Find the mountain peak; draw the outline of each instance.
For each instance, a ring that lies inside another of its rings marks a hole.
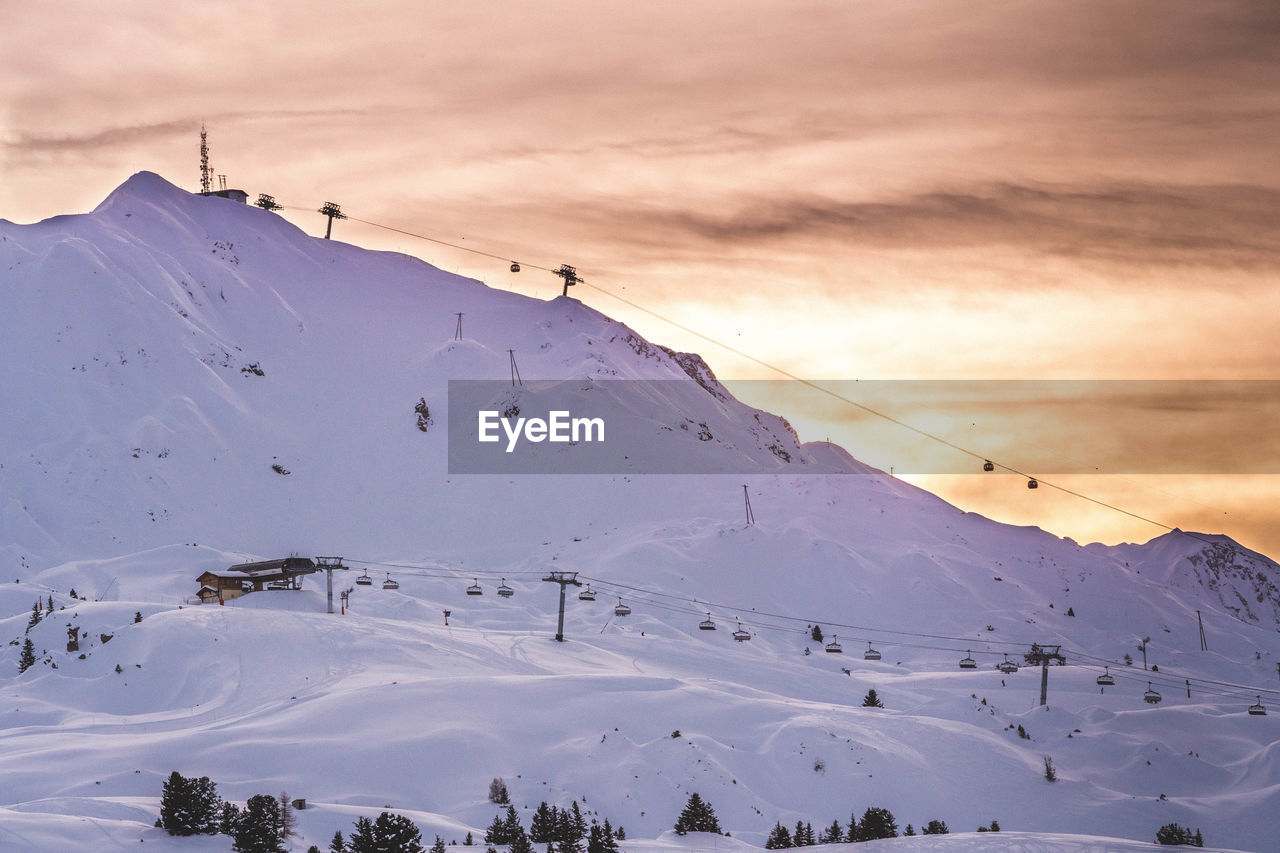
[[[171,202],[180,194],[185,196],[189,194],[154,172],[144,170],[136,173],[114,190],[96,207],[94,212],[98,212],[112,207],[124,200],[139,201],[156,204]]]

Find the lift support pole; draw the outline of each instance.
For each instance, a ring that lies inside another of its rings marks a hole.
[[[326,570],[327,580],[326,586],[327,600],[327,614],[334,614],[333,597],[333,573],[334,569],[346,570],[348,567],[342,564],[342,557],[316,557],[315,560],[318,567]]]
[[[1060,665],[1065,665],[1065,657],[1060,654],[1060,645],[1047,645],[1043,646],[1033,643],[1030,651],[1024,655],[1026,662],[1031,665],[1039,664],[1042,668],[1040,698],[1039,704],[1044,707],[1047,703],[1048,668],[1051,661]]]
[[[541,579],[545,582],[552,582],[560,584],[558,624],[555,640],[559,642],[564,642],[563,629],[566,592],[567,585],[582,586],[581,582],[577,580],[577,572],[566,572],[554,571],[549,573],[549,576]]]

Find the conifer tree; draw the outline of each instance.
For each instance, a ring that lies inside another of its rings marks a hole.
[[[525,831],[514,806],[509,804],[503,824],[505,835],[509,844],[514,843],[516,838],[525,835]]]
[[[793,841],[791,835],[785,826],[778,821],[766,840],[764,847],[771,850],[778,849],[785,849],[793,846]]]
[[[496,804],[505,805],[510,803],[508,790],[503,780],[499,777],[494,777],[490,784],[488,794],[489,801]]]
[[[905,837],[912,837],[916,835],[915,829],[912,824],[908,823],[905,828],[903,835]]]
[[[442,838],[438,835],[435,836],[435,841],[430,849],[430,853],[446,853],[446,848]]]
[[[349,853],[341,830],[337,830],[331,840],[329,847],[329,853]]]
[[[29,633],[31,629],[37,626],[41,620],[41,616],[39,604],[33,605],[30,618],[26,627],[26,633]]]
[[[270,795],[260,794],[249,798],[236,830],[232,849],[238,853],[283,853],[282,840],[279,834],[280,818],[278,800]]]
[[[949,834],[949,829],[945,821],[934,819],[928,822],[922,829],[922,834],[928,835],[937,834]]]
[[[486,844],[495,845],[504,845],[510,843],[507,833],[506,825],[501,816],[496,815],[486,831],[483,839]]]
[[[36,661],[34,650],[34,646],[31,639],[27,637],[22,645],[19,660],[19,674],[23,673],[32,667]]]
[[[571,803],[571,809],[562,810],[559,826],[559,847],[560,853],[582,853],[582,842],[587,830],[587,824],[576,800]]]
[[[824,635],[819,625],[815,624],[811,630],[811,639],[817,643],[822,643],[824,640]]]
[[[355,820],[355,831],[351,834],[347,848],[350,853],[378,853],[372,820],[363,816]]]
[[[888,809],[877,807],[870,807],[865,810],[859,825],[859,841],[864,841],[896,837],[898,828],[893,815]]]
[[[795,847],[806,846],[805,835],[804,821],[798,820],[794,829],[792,837],[793,844]]]
[[[291,801],[286,792],[282,791],[278,797],[280,821],[278,828],[279,839],[286,840],[292,836],[296,835],[296,822]]]
[[[843,830],[838,820],[833,820],[833,823],[828,827],[824,829],[819,838],[818,843],[821,844],[840,843],[844,842],[845,838]]]
[[[536,843],[543,843],[552,839],[557,828],[555,816],[546,801],[542,801],[534,812],[528,834],[531,840]]]
[[[388,853],[393,850],[397,853],[426,853],[421,841],[421,833],[413,822],[405,816],[383,811],[374,822],[362,817],[356,821],[356,832],[351,835],[349,846],[350,853]]]
[[[234,803],[228,801],[222,804],[219,815],[218,828],[219,833],[234,837],[241,815],[239,807]]]
[[[713,809],[709,803],[704,802],[698,793],[694,792],[690,796],[674,827],[677,834],[683,835],[689,832],[713,832],[719,834],[721,830]]]
[[[873,688],[869,689],[862,702],[862,707],[869,707],[881,708],[885,707],[877,695],[877,691]]]
[[[509,843],[509,853],[534,853],[535,849],[528,835],[523,828],[517,824],[517,832],[512,838]]]

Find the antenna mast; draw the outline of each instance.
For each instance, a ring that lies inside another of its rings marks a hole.
[[[207,195],[211,192],[211,169],[209,163],[209,154],[207,142],[207,132],[202,122],[200,134],[201,176],[201,190],[202,194]]]

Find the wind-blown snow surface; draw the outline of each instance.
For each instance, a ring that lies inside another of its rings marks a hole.
[[[66,608],[30,630],[41,662],[18,676],[16,642],[0,655],[0,849],[49,851],[161,844],[160,849],[227,850],[227,838],[173,841],[151,827],[168,772],[211,776],[230,800],[283,790],[306,799],[299,850],[389,806],[448,840],[482,832],[496,811],[484,798],[490,778],[503,776],[518,807],[573,800],[628,830],[627,849],[723,849],[761,843],[776,820],[826,825],[877,804],[917,827],[936,817],[961,832],[998,819],[1004,829],[1150,840],[1165,822],[1201,828],[1210,845],[1272,849],[1280,786],[1276,715],[1247,717],[1245,691],[1184,693],[1182,678],[1274,686],[1279,648],[1275,564],[1221,537],[1169,534],[1145,545],[1081,547],[1038,530],[998,525],[861,466],[835,447],[798,444],[783,421],[732,401],[697,357],[669,353],[573,299],[540,302],[490,289],[408,258],[310,238],[271,214],[221,199],[192,196],[142,172],[91,213],[22,227],[0,221],[0,392],[0,559],[16,582],[0,586],[0,637],[20,641],[37,596]],[[636,415],[653,423],[654,453],[740,456],[778,473],[745,477],[465,477],[447,473],[444,429],[448,379],[507,377],[513,348],[524,378],[690,379],[687,391]],[[322,581],[301,592],[258,592],[224,607],[184,605],[201,571],[290,552],[344,555],[357,571],[396,575],[400,590],[356,586],[347,615],[326,615]],[[1115,840],[1007,834],[878,842],[885,849],[1127,849]],[[1032,642],[1063,644],[1070,666],[1051,670],[1049,707],[1038,708],[1039,671],[1000,676],[992,664]],[[693,790],[711,802],[734,839],[661,836]],[[557,587],[539,581],[548,569],[579,570],[602,593],[595,604],[569,596],[563,645],[553,642]],[[1127,653],[1139,658],[1101,695],[1095,664]],[[809,620],[840,636],[846,655],[825,654],[806,634]],[[742,525],[742,482],[748,482],[757,525]],[[1160,673],[1143,673],[1137,643],[1143,636]],[[1140,701],[1150,677],[1165,697],[1158,707]],[[86,635],[77,654],[64,651],[69,625]],[[426,401],[434,422],[422,433],[413,406]],[[754,635],[748,643],[729,639],[735,617]],[[1200,651],[1195,610],[1204,616],[1210,652]],[[617,594],[635,608],[632,617],[613,617]],[[493,595],[499,576],[516,590],[509,601]],[[885,654],[879,663],[861,659],[868,640]],[[1052,756],[1060,779],[1044,780],[1043,757]],[[888,707],[859,707],[871,687]],[[464,341],[453,341],[457,312],[464,312]],[[968,648],[981,668],[956,669]],[[720,630],[697,630],[709,610]],[[487,595],[463,594],[477,576]]]

